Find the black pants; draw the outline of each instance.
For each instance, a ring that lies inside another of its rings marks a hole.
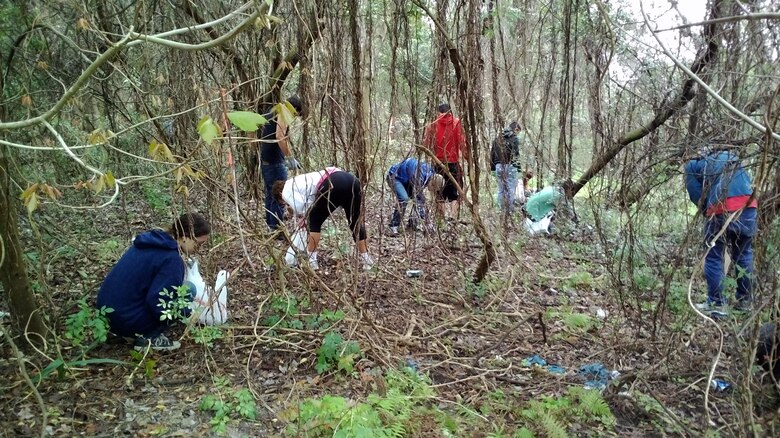
[[[447,175],[443,167],[437,164],[435,169],[437,173],[443,176],[444,180],[444,185],[439,195],[439,199],[442,199],[448,202],[458,200],[459,196],[458,188]],[[458,186],[463,187],[463,176],[461,167],[459,163],[442,163],[445,164],[450,173],[454,178]]]
[[[320,233],[323,222],[338,208],[342,207],[345,211],[354,241],[366,240],[366,231],[361,217],[362,201],[362,191],[360,182],[353,174],[343,171],[337,171],[329,176],[322,184],[318,191],[316,200],[308,212],[308,231]]]

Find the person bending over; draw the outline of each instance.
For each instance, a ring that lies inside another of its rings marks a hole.
[[[122,337],[136,337],[134,348],[140,352],[149,347],[155,350],[174,350],[180,347],[180,342],[168,339],[164,333],[172,322],[169,318],[163,319],[166,308],[177,295],[175,289],[183,286],[188,288],[190,295],[184,299],[191,303],[196,291],[191,283],[184,284],[185,264],[182,257],[194,254],[210,235],[210,225],[203,215],[195,213],[186,213],[177,218],[167,231],[156,229],[135,236],[131,246],[118,261],[106,277],[97,295],[97,308],[110,308],[114,310],[107,314],[111,332]],[[190,308],[186,306],[181,311],[183,316],[189,316]]]
[[[307,250],[310,265],[314,270],[318,269],[318,255],[317,250],[321,237],[321,227],[325,220],[340,206],[344,209],[363,267],[369,270],[374,264],[373,258],[368,254],[367,238],[362,215],[363,194],[360,182],[353,174],[334,167],[330,167],[326,169],[299,175],[284,182],[279,181],[274,184],[273,194],[277,201],[289,207],[308,230]]]
[[[435,194],[443,185],[443,177],[435,173],[433,168],[427,163],[421,163],[415,158],[408,158],[389,167],[386,177],[387,183],[395,195],[397,200],[390,222],[390,236],[398,236],[398,229],[402,221],[408,204],[411,197],[415,197],[416,215],[412,212],[409,217],[407,227],[423,230],[422,225],[418,221],[428,222],[428,217],[425,204],[424,188],[429,187]],[[430,223],[428,229],[432,229]]]

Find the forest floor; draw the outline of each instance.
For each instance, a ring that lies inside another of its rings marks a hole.
[[[706,378],[718,349],[717,330],[686,307],[684,287],[667,297],[660,297],[660,278],[616,288],[602,240],[585,216],[578,226],[561,226],[553,236],[530,237],[517,226],[503,232],[494,209],[483,215],[496,244],[497,258],[481,285],[470,281],[483,250],[464,208],[459,222],[445,223],[432,235],[410,231],[393,239],[382,232],[390,203],[368,205],[367,223],[378,267],[368,273],[358,269],[342,215],[339,211],[323,233],[319,272],[273,267],[287,246],[265,236],[245,236],[254,268],[247,264],[231,214],[215,220],[215,232],[200,257],[204,279],[214,278],[218,268],[234,271],[229,284],[230,324],[216,331],[178,326],[172,334],[181,338],[183,348],[174,352],[131,356],[131,345],[114,338],[88,352],[95,364],[73,364],[35,384],[47,413],[45,433],[51,436],[213,436],[221,421],[226,436],[331,436],[316,432],[314,419],[304,424],[302,402],[329,396],[344,397],[352,407],[372,394],[389,397],[394,381],[387,373],[393,369],[420,376],[428,395],[403,417],[406,436],[522,436],[522,426],[540,436],[552,435],[545,411],[570,434],[618,436],[703,435],[708,428],[724,435],[740,435],[742,420],[737,401],[751,392],[741,389],[736,336],[746,322],[737,316],[718,322],[727,339],[715,376],[732,384],[731,390],[710,393],[705,412]],[[129,206],[129,230],[122,226],[125,217],[120,213],[78,216],[50,210],[38,214],[39,239],[27,223],[23,233],[34,257],[47,261],[35,275],[51,310],[50,322],[61,338],[40,354],[27,353],[26,370],[34,378],[55,358],[76,358],[76,349],[62,337],[65,320],[82,297],[91,303],[103,277],[124,249],[130,235],[156,223],[142,198]],[[6,342],[1,344],[0,436],[40,436],[41,407],[21,375],[19,363]],[[611,377],[602,395],[615,421],[572,408],[585,381],[578,369],[600,363]],[[210,395],[238,406],[242,389],[256,402],[256,416],[202,409],[204,400]],[[674,262],[675,244],[662,235],[652,246],[669,257],[654,260],[660,266]],[[325,332],[340,333],[335,356],[322,358]],[[529,365],[527,359],[536,355],[561,369]],[[756,420],[768,431],[777,419],[769,415]],[[348,341],[356,342],[360,351],[346,355]],[[407,278],[407,269],[421,269],[420,278]],[[128,365],[102,364],[99,359],[115,359]],[[348,429],[348,421],[328,427]],[[329,406],[313,404],[320,414]],[[652,303],[666,303],[662,310]]]

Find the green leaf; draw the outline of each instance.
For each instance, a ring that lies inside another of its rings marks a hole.
[[[36,210],[39,202],[38,201],[38,197],[36,193],[32,193],[26,198],[25,203],[26,209],[27,207],[28,214],[30,214],[35,210]]]
[[[289,102],[285,102],[274,105],[274,110],[277,115],[279,120],[285,125],[289,126],[293,122],[296,115],[296,111]]]
[[[203,141],[210,145],[214,139],[222,135],[221,129],[219,127],[209,116],[205,116],[201,118],[197,125],[197,131]]]
[[[228,118],[235,126],[244,131],[249,132],[254,132],[261,126],[267,123],[267,119],[258,113],[247,111],[235,111],[227,113]]]

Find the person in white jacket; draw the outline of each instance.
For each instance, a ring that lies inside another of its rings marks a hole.
[[[273,187],[272,194],[281,203],[289,207],[298,219],[301,227],[305,226],[308,231],[308,238],[306,247],[312,269],[318,269],[317,250],[321,237],[321,227],[325,220],[339,207],[344,208],[363,267],[369,270],[375,262],[368,252],[367,237],[362,215],[362,203],[363,195],[360,181],[353,174],[334,167],[329,168],[296,176],[284,182],[278,180]]]

